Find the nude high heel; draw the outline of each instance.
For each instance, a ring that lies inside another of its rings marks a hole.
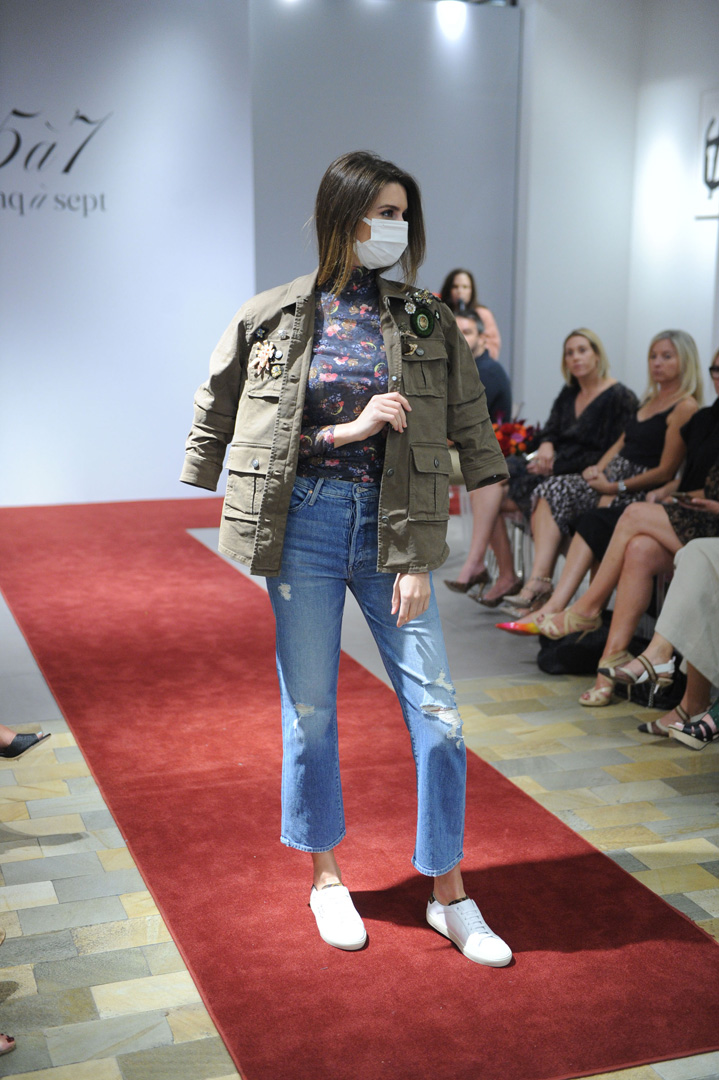
[[[611,681],[609,686],[599,687],[593,687],[583,693],[579,699],[580,705],[587,707],[604,707],[610,705],[613,697],[615,677],[610,673],[614,672],[620,663],[627,663],[634,657],[625,650],[600,658],[597,672]]]
[[[541,634],[553,640],[557,640],[574,633],[580,632],[579,642],[589,633],[600,628],[602,624],[602,614],[595,616],[584,616],[575,612],[570,608],[561,613],[542,615],[537,617],[536,623]],[[564,614],[564,624],[563,629],[554,621],[560,614]]]
[[[653,707],[654,697],[657,689],[670,686],[673,681],[675,663],[673,655],[668,662],[654,666],[644,654],[640,654],[636,659],[641,663],[644,669],[639,675],[626,669],[627,660],[615,665],[615,673],[612,677],[617,681],[630,687],[634,685],[640,685],[648,681],[650,685],[648,707]],[[608,675],[607,670],[599,670],[602,675]]]

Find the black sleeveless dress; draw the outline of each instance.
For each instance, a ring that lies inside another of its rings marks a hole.
[[[712,406],[698,411],[683,425],[680,432],[687,449],[683,471],[682,488],[689,491],[704,488],[708,498],[719,498],[715,485],[719,480],[719,472],[710,480],[714,464],[719,460],[719,398]],[[575,531],[580,534],[592,550],[596,559],[601,560],[608,546],[615,527],[623,510],[613,506],[606,508],[599,508],[582,514],[575,523]],[[672,525],[683,545],[696,536],[719,536],[719,517],[675,503],[665,506]],[[692,530],[700,530],[691,535]]]

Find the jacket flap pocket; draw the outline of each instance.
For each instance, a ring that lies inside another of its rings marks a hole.
[[[268,468],[270,453],[270,447],[253,444],[247,444],[233,443],[230,448],[227,466],[231,472],[252,473],[260,475],[266,475]]]
[[[451,461],[448,447],[438,443],[436,444],[414,444],[411,448],[415,469],[422,473],[437,473],[449,475],[451,468]]]
[[[246,395],[250,398],[260,398],[266,400],[275,402],[279,401],[280,393],[281,379],[271,379],[259,381],[255,384],[251,385]]]
[[[447,347],[443,338],[406,338],[403,343],[402,361],[422,361],[442,359],[447,360]],[[409,347],[410,351],[403,351]]]

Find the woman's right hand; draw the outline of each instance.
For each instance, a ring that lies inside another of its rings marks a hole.
[[[583,479],[588,482],[592,481],[597,479],[600,474],[600,470],[596,465],[593,465],[586,467],[582,474]]]
[[[549,442],[545,442],[540,445],[534,457],[527,465],[527,472],[540,475],[551,475],[553,470],[554,458],[554,449],[553,444]]]
[[[356,420],[336,425],[334,431],[334,445],[337,446],[366,439],[376,434],[387,424],[400,433],[407,427],[406,413],[412,410],[405,396],[395,391],[389,393],[373,395]]]

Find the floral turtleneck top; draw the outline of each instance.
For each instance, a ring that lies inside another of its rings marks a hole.
[[[356,268],[349,284],[339,296],[317,289],[316,296],[313,354],[306,390],[297,474],[304,476],[318,476],[360,483],[378,483],[382,475],[386,430],[364,440],[334,447],[335,425],[351,421],[361,413],[372,395],[387,392],[388,378],[386,354],[380,328],[378,291],[374,272]]]

